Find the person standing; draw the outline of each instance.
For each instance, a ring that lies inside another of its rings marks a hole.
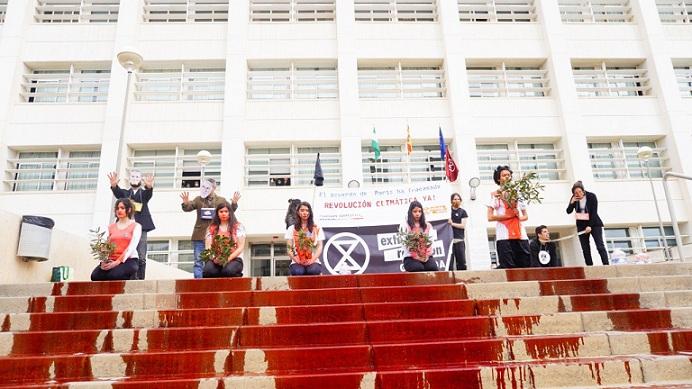
[[[586,265],[591,267],[593,264],[591,253],[589,236],[592,236],[596,245],[602,264],[609,265],[608,253],[603,240],[603,223],[598,214],[598,200],[594,193],[586,191],[581,181],[576,181],[572,187],[572,195],[566,210],[567,214],[575,213],[577,232],[585,231],[585,233],[579,235],[579,239]]]
[[[142,232],[142,226],[133,219],[133,206],[131,201],[126,198],[121,198],[115,201],[114,211],[117,221],[109,225],[107,241],[114,244],[115,248],[110,254],[108,260],[101,262],[92,272],[91,277],[91,281],[129,280],[136,274],[139,266],[137,248]]]
[[[530,252],[531,256],[530,267],[558,267],[562,266],[561,262],[558,258],[555,243],[550,241],[550,233],[548,229],[544,224],[535,228],[536,238],[530,241]]]
[[[206,262],[203,269],[203,278],[233,277],[242,277],[243,263],[241,256],[245,246],[245,238],[246,234],[243,225],[236,218],[232,209],[232,205],[227,202],[223,202],[215,208],[216,211],[211,223],[208,228],[205,239],[205,248],[208,249],[212,247],[214,237],[219,235],[231,238],[235,245],[235,247],[227,259],[227,262],[223,267],[216,257]]]
[[[505,200],[504,195],[501,191],[501,186],[512,178],[513,171],[508,166],[497,166],[493,174],[493,179],[500,188],[491,193],[491,197],[488,204],[487,221],[496,221],[496,245],[499,264],[498,268],[503,269],[528,267],[530,263],[530,256],[528,236],[522,223],[528,219],[528,214],[524,201],[519,201],[515,204],[510,204]]]
[[[108,176],[110,183],[111,190],[116,199],[127,198],[131,200],[134,211],[134,220],[141,225],[142,229],[141,237],[137,247],[138,259],[138,268],[135,279],[144,280],[146,271],[147,238],[148,232],[155,229],[151,214],[148,205],[153,195],[153,189],[154,177],[150,174],[143,176],[139,170],[134,169],[130,171],[129,182],[131,188],[123,189],[118,186],[118,176],[117,172],[111,172]]]
[[[204,264],[199,256],[205,247],[205,237],[209,226],[215,214],[216,207],[227,202],[225,198],[216,194],[216,181],[212,178],[206,178],[200,182],[200,194],[192,200],[189,199],[189,192],[183,192],[180,196],[182,201],[181,207],[184,212],[196,211],[196,220],[191,237],[194,259],[193,272],[194,278],[203,278],[203,272]],[[239,193],[235,191],[231,206],[234,213],[237,208],[237,203],[240,197]]]
[[[467,270],[465,255],[465,233],[466,219],[469,217],[467,213],[461,206],[462,201],[460,193],[453,193],[451,196],[451,216],[448,222],[451,226],[453,231],[453,245],[452,254],[450,257],[449,270]],[[454,264],[456,261],[456,269]]]
[[[319,260],[323,247],[323,242],[325,238],[323,230],[314,223],[313,214],[311,206],[308,202],[301,202],[296,211],[295,220],[295,224],[288,227],[285,234],[285,238],[289,247],[288,254],[292,262],[289,266],[291,276],[312,275],[320,275],[322,271],[322,266]],[[300,242],[306,239],[310,242]],[[306,245],[310,247],[305,248]]]

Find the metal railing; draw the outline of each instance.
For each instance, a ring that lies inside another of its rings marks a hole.
[[[651,90],[649,83],[648,73],[646,69],[596,69],[590,70],[574,69],[573,73],[578,95],[582,97],[621,96],[642,96],[649,95]]]
[[[110,72],[98,73],[71,73],[68,69],[63,72],[57,73],[49,73],[27,74],[23,75],[22,80],[20,94],[22,98],[25,102],[36,103],[75,103],[98,102],[105,102],[107,98],[110,79]]]
[[[629,0],[559,0],[559,7],[563,23],[627,23],[632,22],[633,18],[631,6]]]
[[[436,0],[354,0],[355,14],[355,20],[361,22],[433,22],[437,21],[437,7]]]
[[[692,23],[692,4],[687,0],[656,0],[659,16],[662,23]]]
[[[457,0],[458,5],[459,19],[462,22],[535,22],[537,17],[535,5],[533,0]]]
[[[438,98],[446,96],[446,90],[444,70],[439,68],[427,69],[408,69],[404,67],[403,69],[393,68],[366,68],[358,70],[359,94],[361,98]]]
[[[119,6],[120,0],[37,0],[35,8],[35,20],[40,23],[117,23]]]
[[[8,166],[5,173],[12,178],[3,180],[13,192],[25,191],[60,191],[83,190],[92,190],[96,188],[100,161],[99,157],[87,158],[16,158],[7,160]]]
[[[550,89],[548,85],[547,70],[537,69],[533,70],[485,70],[469,69],[468,74],[469,92],[471,97],[539,97],[548,96]]]
[[[201,101],[208,100],[219,101],[224,99],[225,74],[225,70],[216,70],[212,71],[183,71],[155,72],[136,72],[135,87],[134,95],[137,101],[191,101],[189,100]]]
[[[150,23],[191,22],[228,22],[228,0],[144,0],[143,22]]]
[[[265,154],[246,154],[245,161],[245,168],[246,186],[281,186],[302,187],[314,185],[314,175],[317,152],[313,153],[287,153]],[[332,186],[341,184],[341,154],[337,152],[320,152],[320,160],[326,186]]]
[[[335,21],[336,4],[336,0],[250,0],[250,21],[255,22],[331,22]]]

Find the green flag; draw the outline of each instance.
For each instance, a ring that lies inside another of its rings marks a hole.
[[[381,153],[378,138],[377,140],[376,131],[374,127],[373,126],[373,131],[372,135],[371,146],[374,152],[374,159],[376,160],[380,159],[380,155]]]

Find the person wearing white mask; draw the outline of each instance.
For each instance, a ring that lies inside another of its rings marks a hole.
[[[191,238],[193,248],[194,258],[193,274],[195,278],[203,278],[203,274],[204,264],[200,257],[201,253],[205,248],[205,239],[208,228],[215,214],[215,210],[218,205],[226,203],[226,199],[215,193],[216,187],[216,181],[212,178],[206,178],[200,182],[200,194],[191,201],[189,197],[189,192],[183,192],[180,196],[182,200],[181,209],[186,212],[197,211],[197,216],[193,231]],[[232,211],[235,212],[238,206],[237,204],[240,197],[239,192],[235,192],[232,201]]]
[[[134,169],[130,170],[129,179],[130,188],[124,190],[118,186],[118,176],[117,172],[112,172],[107,175],[110,182],[111,190],[116,199],[127,198],[131,200],[133,207],[135,221],[142,226],[141,239],[140,237],[137,247],[138,259],[138,269],[136,275],[136,279],[145,280],[146,266],[147,242],[147,233],[155,228],[149,208],[148,204],[153,195],[153,188],[154,178],[151,174],[143,176],[139,170]]]

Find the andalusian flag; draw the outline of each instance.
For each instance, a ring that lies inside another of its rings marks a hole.
[[[411,127],[407,125],[407,137],[406,142],[407,154],[410,155],[413,151],[413,145],[411,137],[410,128]]]
[[[374,153],[374,159],[376,160],[380,159],[381,152],[379,142],[377,138],[376,131],[374,127],[373,126],[373,130],[371,142],[371,147]]]

